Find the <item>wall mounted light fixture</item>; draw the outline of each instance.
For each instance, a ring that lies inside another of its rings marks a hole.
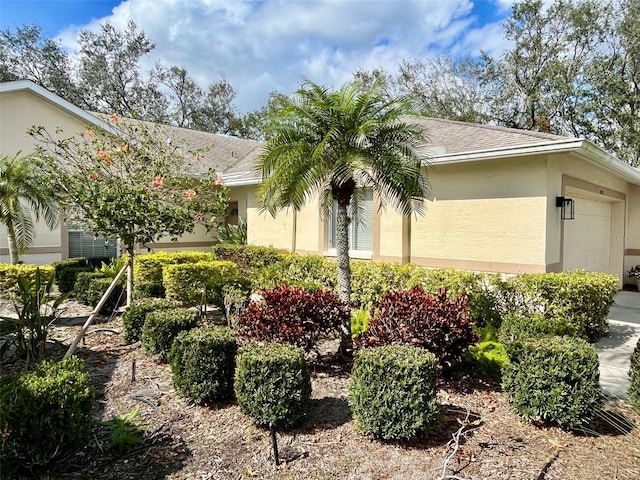
[[[571,220],[575,219],[575,203],[573,199],[560,196],[556,197],[556,207],[561,208],[561,220]]]

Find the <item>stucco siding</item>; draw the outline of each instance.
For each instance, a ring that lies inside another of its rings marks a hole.
[[[444,262],[435,261],[451,259],[457,267],[503,271],[540,270],[545,262],[546,180],[546,168],[544,158],[529,157],[515,160],[498,160],[473,164],[453,165],[436,165],[429,173],[431,194],[426,206],[426,216],[411,219],[411,260],[426,265],[442,266]]]
[[[325,231],[322,224],[326,221],[320,216],[319,199],[316,197],[306,204],[299,212],[295,213],[296,217],[295,250],[302,252],[309,252],[320,253],[325,249],[326,240],[321,237],[321,233]]]
[[[290,210],[281,211],[274,219],[269,213],[261,212],[255,200],[255,195],[250,195],[247,200],[247,223],[248,227],[247,234],[248,244],[267,246],[282,249],[291,250],[292,248],[294,229],[294,213]]]
[[[407,261],[409,254],[406,240],[409,233],[407,226],[408,219],[389,206],[379,212],[379,231],[374,231],[374,235],[379,234],[379,257],[383,259],[388,259],[403,263]]]

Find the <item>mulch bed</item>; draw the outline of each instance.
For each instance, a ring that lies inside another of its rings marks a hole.
[[[568,432],[557,428],[532,425],[512,413],[498,385],[461,372],[440,381],[438,396],[442,408],[443,422],[441,428],[425,439],[408,443],[383,442],[370,439],[358,432],[347,405],[348,367],[333,361],[330,354],[312,361],[313,401],[311,411],[301,428],[277,433],[281,465],[273,463],[269,431],[256,426],[233,402],[200,406],[188,404],[174,393],[170,368],[144,355],[139,343],[125,344],[119,318],[99,317],[76,352],[85,362],[97,391],[93,417],[100,422],[127,413],[137,406],[144,421],[145,438],[143,444],[120,452],[113,451],[104,432],[98,429],[85,449],[61,460],[48,474],[50,479],[295,479],[429,479],[448,478],[471,479],[529,479],[537,480],[640,479],[640,428],[630,429],[628,425],[640,425],[640,418],[625,404],[607,404],[607,418],[597,420],[586,432]],[[49,357],[60,358],[85,321],[90,308],[67,301],[64,317],[52,328]],[[19,368],[16,362],[2,364],[2,373]],[[6,313],[8,306],[5,302],[0,311]]]

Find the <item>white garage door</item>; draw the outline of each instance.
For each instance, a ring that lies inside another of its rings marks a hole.
[[[611,202],[586,197],[572,191],[567,191],[567,195],[575,200],[575,220],[564,220],[564,270],[579,269],[610,273],[611,240],[611,217],[612,211]]]

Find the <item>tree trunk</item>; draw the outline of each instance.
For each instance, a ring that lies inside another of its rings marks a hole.
[[[19,260],[19,253],[15,231],[15,227],[11,218],[7,218],[6,223],[8,234],[8,243],[10,259],[10,263],[17,264]]]
[[[338,205],[336,220],[336,250],[338,273],[338,279],[339,297],[350,309],[351,280],[351,276],[349,252],[349,225],[350,221],[347,210],[347,206],[342,205]],[[351,351],[352,342],[351,329],[351,321],[349,317],[341,327],[341,351],[344,355]]]
[[[134,259],[134,250],[133,245],[129,245],[127,248],[128,261],[127,270],[127,285],[126,306],[129,307],[133,300],[134,281],[133,277]]]

